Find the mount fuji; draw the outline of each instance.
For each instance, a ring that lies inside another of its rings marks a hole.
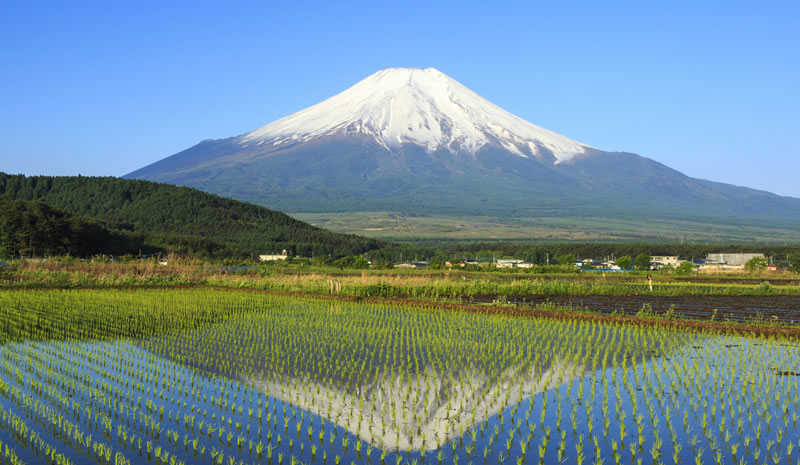
[[[297,212],[400,211],[419,213],[501,216],[573,216],[703,218],[717,218],[732,222],[772,220],[800,224],[800,200],[742,187],[692,178],[655,161],[632,153],[607,152],[536,126],[498,107],[436,69],[392,68],[374,73],[338,95],[248,133],[224,139],[208,140],[133,172],[124,177],[183,185],[285,211]]]

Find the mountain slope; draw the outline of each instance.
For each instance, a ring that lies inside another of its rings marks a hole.
[[[691,178],[645,157],[623,152],[605,152],[541,128],[508,113],[435,69],[391,69],[377,72],[347,90],[323,102],[242,135],[225,139],[204,141],[184,151],[133,172],[125,177],[185,185],[286,211],[303,212],[381,211],[392,210],[453,214],[553,216],[629,216],[634,215],[752,221],[776,220],[800,223],[800,199],[781,197],[770,193]]]
[[[382,242],[351,235],[337,234],[314,227],[283,214],[258,206],[220,197],[193,189],[149,182],[108,177],[58,177],[9,175],[0,172],[0,194],[12,199],[37,200],[71,213],[101,220],[113,228],[122,231],[143,233],[148,243],[166,248],[207,255],[243,255],[279,252],[286,247],[291,253],[305,256],[320,255],[341,256],[360,253],[380,247]]]
[[[38,201],[12,199],[6,196],[0,195],[0,257],[15,255],[37,256],[60,255],[85,256],[105,253],[117,255],[128,253],[135,253],[139,250],[147,250],[147,246],[142,235],[133,233],[112,230],[105,224],[60,210]]]

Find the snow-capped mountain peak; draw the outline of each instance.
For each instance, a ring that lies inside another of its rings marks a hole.
[[[317,104],[243,135],[239,139],[242,145],[254,144],[272,146],[308,141],[321,136],[343,134],[360,134],[370,136],[391,151],[408,142],[419,145],[431,152],[441,148],[473,154],[486,145],[498,146],[520,156],[541,158],[550,152],[555,158],[555,163],[566,161],[586,151],[588,146],[532,124],[500,108],[434,68],[388,68],[373,74],[343,92]]]

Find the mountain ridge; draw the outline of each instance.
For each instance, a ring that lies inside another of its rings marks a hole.
[[[777,220],[800,223],[800,199],[689,177],[659,162],[629,152],[607,152],[542,129],[501,109],[435,69],[383,69],[336,96],[252,131],[226,139],[205,140],[192,147],[124,176],[184,185],[282,210],[296,212],[373,211],[395,210],[494,215],[623,215],[699,217],[748,220]]]

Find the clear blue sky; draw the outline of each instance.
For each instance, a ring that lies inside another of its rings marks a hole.
[[[658,160],[689,175],[800,197],[800,2],[758,2],[608,2],[461,2],[222,2],[11,2],[2,3],[0,24],[0,171],[29,174],[70,175],[122,175],[207,139],[241,134],[332,96],[379,69],[390,67],[435,67],[500,106],[529,121],[601,149],[630,151]]]

